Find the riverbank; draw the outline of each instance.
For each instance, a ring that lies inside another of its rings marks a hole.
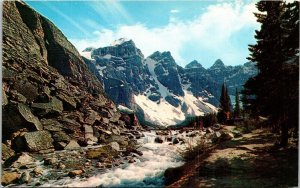
[[[295,142],[291,142],[289,147],[279,149],[274,147],[274,142],[277,136],[266,129],[258,129],[249,133],[225,142],[220,143],[216,148],[205,156],[203,155],[196,158],[194,160],[183,165],[182,169],[190,169],[179,178],[180,179],[167,187],[289,187],[298,185],[298,148]],[[235,127],[226,127],[226,128],[231,130]]]
[[[122,186],[132,187],[151,186],[164,186],[163,173],[167,168],[181,166],[183,162],[178,152],[178,149],[183,150],[186,146],[194,143],[207,133],[197,130],[187,130],[183,131],[173,130],[161,130],[157,131],[143,131],[135,134],[136,142],[128,144],[124,149],[120,139],[119,144],[101,145],[82,147],[76,149],[70,150],[55,151],[50,153],[42,154],[24,152],[10,163],[6,162],[2,184],[12,186],[20,186],[67,187],[71,187]]]

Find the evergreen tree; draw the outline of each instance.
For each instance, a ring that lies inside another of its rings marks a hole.
[[[291,122],[296,123],[297,116],[295,112],[298,112],[298,107],[294,106],[298,103],[298,98],[299,48],[299,2],[294,2],[290,4],[286,4],[281,1],[261,1],[256,4],[258,9],[262,13],[255,13],[258,22],[262,23],[260,31],[256,31],[255,37],[258,42],[254,45],[249,45],[249,49],[251,53],[248,59],[257,63],[257,67],[259,71],[258,75],[248,80],[244,86],[243,95],[243,103],[245,110],[251,111],[253,115],[261,115],[269,117],[270,121],[281,128],[281,144],[286,146],[288,137],[288,126]]]
[[[228,90],[225,84],[226,83],[223,83],[221,91],[220,102],[220,109],[217,116],[218,116],[218,121],[222,123],[223,123],[229,118],[231,111],[231,103],[230,98],[228,94]]]
[[[228,94],[228,90],[225,84],[223,83],[221,92],[220,101],[220,107],[222,110],[226,112],[230,112],[231,106],[230,98]]]
[[[236,118],[240,117],[240,102],[238,89],[236,87],[235,105],[234,114],[235,119]]]

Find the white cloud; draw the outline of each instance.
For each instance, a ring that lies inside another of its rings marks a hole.
[[[150,28],[142,24],[128,25],[119,26],[116,30],[101,29],[95,32],[93,39],[70,39],[80,52],[87,47],[91,46],[96,47],[101,47],[109,45],[113,41],[119,38],[129,38],[133,40],[138,48],[140,48],[145,56],[151,55],[155,51],[170,51],[175,59],[179,64],[184,65],[194,59],[205,61],[211,64],[213,63],[213,58],[220,58],[227,64],[231,64],[245,62],[245,57],[241,57],[241,49],[233,44],[231,39],[237,34],[244,29],[253,29],[259,27],[253,14],[256,9],[254,4],[244,4],[239,2],[234,4],[226,3],[211,6],[207,7],[206,11],[193,20],[189,21],[183,21],[176,19],[171,19],[168,25],[162,27]],[[204,57],[206,53],[215,54],[209,59]],[[243,48],[247,49],[247,43]]]
[[[171,11],[170,9],[170,13],[179,13],[180,11],[176,9],[172,9]]]

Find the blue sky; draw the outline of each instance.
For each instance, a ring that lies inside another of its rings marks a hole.
[[[248,44],[255,43],[254,37],[254,32],[259,26],[253,14],[256,10],[254,1],[226,1],[222,0],[210,1],[120,1],[107,0],[109,1],[26,1],[29,5],[53,22],[67,37],[76,47],[80,51],[87,47],[102,47],[110,45],[113,41],[119,38],[125,38],[132,39],[138,48],[140,48],[146,57],[150,55],[155,51],[170,51],[178,64],[183,66],[195,59],[199,61],[204,67],[208,67],[212,65],[216,59],[222,59],[226,65],[236,65],[245,63],[248,55]]]

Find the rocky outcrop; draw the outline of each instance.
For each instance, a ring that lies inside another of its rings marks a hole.
[[[26,151],[33,152],[50,152],[56,149],[58,150],[67,149],[71,150],[80,148],[79,143],[94,144],[98,142],[98,138],[104,133],[93,130],[96,129],[111,130],[111,127],[119,131],[112,131],[112,135],[119,134],[125,130],[125,122],[120,119],[121,115],[112,101],[108,99],[99,80],[91,73],[76,49],[53,23],[38,13],[21,1],[7,1],[3,3],[3,84],[2,88],[3,94],[3,120],[2,124],[3,136],[3,141],[11,144],[11,148],[18,152]],[[4,158],[9,158],[13,153],[9,147],[5,147]],[[137,51],[133,58],[142,58],[141,54]],[[111,48],[98,53],[102,53],[111,52]],[[129,54],[125,50],[122,55]],[[130,44],[127,49],[130,51]]]

